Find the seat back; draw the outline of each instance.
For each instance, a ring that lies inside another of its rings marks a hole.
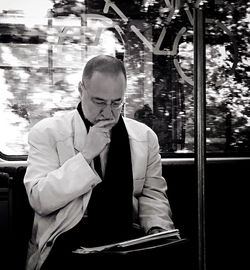
[[[28,242],[31,236],[34,214],[33,210],[30,205],[28,199],[23,180],[26,171],[26,167],[22,167],[14,168],[9,167],[7,168],[1,168],[1,172],[8,176],[8,215],[9,225],[7,245],[8,254],[6,254],[9,266],[8,269],[19,270],[25,269],[26,258],[27,256]]]

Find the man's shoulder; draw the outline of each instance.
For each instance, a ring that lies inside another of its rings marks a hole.
[[[141,141],[148,141],[149,137],[153,137],[156,138],[156,135],[154,131],[149,127],[145,124],[136,120],[129,118],[123,117],[128,133],[130,138]]]
[[[150,129],[147,125],[143,123],[131,118],[123,117],[124,121],[127,126],[131,126],[135,128],[146,130]]]
[[[50,135],[54,134],[56,137],[57,133],[58,135],[63,134],[64,136],[68,133],[71,133],[72,128],[70,128],[72,125],[72,121],[76,112],[77,111],[73,110],[71,111],[67,111],[62,114],[49,117],[43,119],[38,122],[31,128],[30,133],[31,135],[38,132],[41,134],[46,134]]]

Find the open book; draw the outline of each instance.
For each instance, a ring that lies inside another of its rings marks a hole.
[[[81,247],[73,252],[73,253],[84,254],[99,252],[109,250],[116,248],[123,248],[136,246],[142,244],[148,244],[156,240],[165,239],[169,239],[172,237],[178,237],[180,240],[179,230],[177,229],[172,229],[174,230],[169,230],[160,232],[158,233],[152,234],[137,238],[126,241],[116,243],[112,244],[94,247]]]

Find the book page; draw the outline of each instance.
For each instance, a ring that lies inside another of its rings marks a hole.
[[[148,242],[157,240],[159,239],[170,238],[174,236],[180,237],[178,229],[172,229],[174,230],[169,230],[160,232],[158,233],[152,234],[137,238],[126,241],[116,243],[112,244],[94,247],[81,247],[72,253],[85,254],[104,251],[104,250],[108,250],[115,247],[119,247],[120,248],[133,246],[144,243],[148,243]]]

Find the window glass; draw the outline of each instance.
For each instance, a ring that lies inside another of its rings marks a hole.
[[[206,22],[207,62],[207,82],[206,86],[207,94],[207,142],[209,151],[234,152],[250,152],[250,93],[249,89],[250,83],[249,79],[250,71],[250,42],[250,35],[249,31],[250,27],[250,1],[239,0],[241,1],[212,1],[206,10]]]
[[[250,138],[249,48],[250,1],[231,1],[139,0],[120,1],[84,0],[67,1],[57,0],[34,0],[11,1],[0,1],[0,120],[1,130],[0,151],[7,155],[26,155],[28,151],[27,136],[31,127],[41,119],[75,108],[79,100],[77,87],[85,63],[92,57],[101,53],[113,55],[123,60],[127,68],[128,82],[124,115],[138,120],[150,126],[158,135],[162,157],[175,153],[194,153],[194,138],[193,59],[194,52],[193,43],[193,27],[194,23],[193,8],[198,1],[203,4],[206,17],[206,48],[207,134],[207,151],[213,153],[250,153]]]

